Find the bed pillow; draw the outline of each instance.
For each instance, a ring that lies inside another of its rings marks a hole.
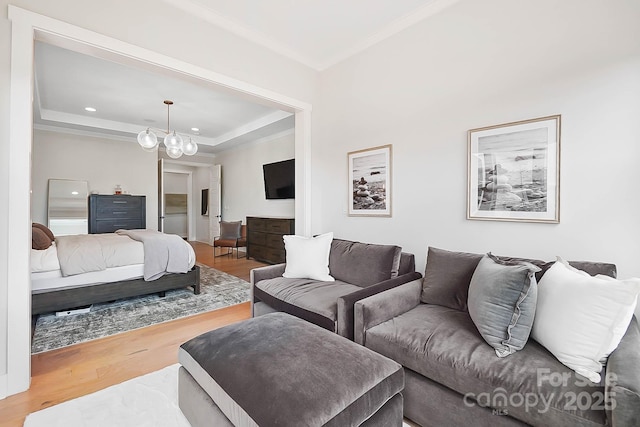
[[[39,250],[44,250],[50,247],[52,243],[52,239],[50,239],[48,235],[41,229],[34,226],[32,226],[32,249]]]
[[[505,357],[523,348],[528,340],[535,315],[537,295],[537,288],[535,273],[541,269],[531,263],[520,261],[505,261],[498,258],[489,253],[481,259],[471,279],[468,294],[468,308],[469,314],[478,330],[486,342],[494,348],[498,357]]]
[[[471,253],[455,252],[429,247],[428,250],[426,267],[422,285],[421,302],[439,305],[462,311],[467,311],[468,290],[471,279],[477,266],[483,255]]]
[[[331,232],[312,237],[306,237],[291,235],[287,235],[283,236],[286,254],[286,266],[282,277],[289,278],[303,278],[324,281],[332,281],[336,280],[329,274],[329,256],[331,245],[333,238],[333,233]]]
[[[55,239],[53,232],[46,226],[42,224],[38,223],[32,223],[32,227],[35,227],[40,229],[48,236],[52,243]]]
[[[235,221],[231,222],[221,221],[220,224],[220,240],[235,239],[239,239],[241,236],[241,227],[242,221]]]
[[[538,288],[538,302],[531,337],[545,347],[563,364],[595,383],[600,383],[600,373],[609,354],[617,348],[631,321],[640,291],[640,279],[619,280],[603,275],[592,276],[571,266],[558,256],[558,261],[553,264],[541,279]]]

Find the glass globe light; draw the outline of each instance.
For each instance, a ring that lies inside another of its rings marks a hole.
[[[183,152],[181,147],[177,147],[173,146],[175,147],[170,147],[166,149],[166,152],[168,156],[174,159],[176,159],[182,156]]]
[[[157,146],[158,142],[157,137],[148,127],[145,131],[141,131],[137,136],[137,140],[141,147],[145,149],[149,149]]]
[[[189,140],[183,145],[182,149],[185,155],[191,156],[192,155],[196,154],[198,147],[196,143],[189,137]]]
[[[167,149],[174,147],[176,148],[180,148],[181,151],[182,149],[183,141],[180,135],[177,135],[175,131],[174,132],[167,135],[164,139],[164,143]]]
[[[157,152],[159,147],[159,144],[156,144],[156,145],[150,148],[144,147],[142,147],[143,151],[150,152]]]

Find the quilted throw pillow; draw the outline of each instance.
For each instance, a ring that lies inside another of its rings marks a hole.
[[[535,275],[541,268],[527,262],[504,261],[489,253],[481,259],[471,279],[468,296],[468,310],[471,317],[478,330],[486,342],[494,348],[498,357],[505,357],[523,348],[528,340],[534,320],[537,297],[537,286]]]

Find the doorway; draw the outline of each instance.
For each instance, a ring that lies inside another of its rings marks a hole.
[[[11,23],[11,64],[9,141],[12,141],[8,155],[10,186],[7,199],[10,208],[7,218],[7,237],[6,241],[7,265],[11,266],[7,274],[7,282],[15,285],[7,287],[7,306],[12,308],[8,311],[5,321],[0,321],[0,328],[6,330],[6,342],[0,342],[0,352],[6,353],[6,374],[0,374],[0,398],[27,390],[30,382],[30,311],[31,301],[30,278],[30,249],[28,245],[31,221],[30,192],[32,128],[32,101],[34,93],[32,82],[34,39],[90,55],[156,71],[170,74],[224,90],[231,90],[241,95],[295,114],[296,176],[296,233],[304,235],[311,235],[311,198],[310,165],[311,105],[265,89],[175,59],[80,27],[9,5],[8,16]]]

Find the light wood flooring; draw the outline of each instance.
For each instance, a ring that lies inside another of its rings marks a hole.
[[[35,355],[31,357],[32,376],[30,389],[25,392],[0,400],[0,427],[22,427],[25,417],[30,413],[111,386],[135,377],[161,369],[177,362],[177,349],[184,342],[206,331],[246,319],[250,317],[250,306],[248,302],[218,310],[136,330]],[[266,265],[257,261],[231,256],[213,257],[213,247],[202,243],[192,242],[199,262],[249,281],[250,269]]]

